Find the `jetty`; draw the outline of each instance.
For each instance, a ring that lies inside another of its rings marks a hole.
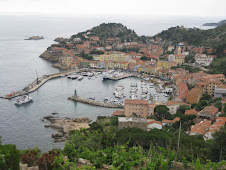
[[[82,71],[80,70],[69,70],[71,71],[67,71],[53,74],[47,75],[43,75],[42,77],[38,78],[33,82],[23,89],[19,91],[15,92],[13,92],[7,95],[1,96],[1,98],[6,99],[11,99],[16,97],[19,96],[23,95],[28,94],[35,91],[48,81],[52,79],[56,78],[70,74]]]
[[[76,96],[69,97],[68,100],[72,100],[76,102],[80,102],[82,103],[91,105],[96,106],[110,108],[124,108],[124,105],[116,104],[109,103],[105,103],[100,101],[97,101],[81,97],[76,95]]]

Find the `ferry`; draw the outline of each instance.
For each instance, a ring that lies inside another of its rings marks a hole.
[[[32,101],[32,97],[26,96],[28,95],[24,95],[20,98],[16,99],[16,101],[14,101],[15,106],[16,105],[19,105],[27,103]]]

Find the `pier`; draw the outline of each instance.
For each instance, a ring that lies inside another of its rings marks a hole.
[[[72,100],[76,102],[80,102],[82,103],[91,105],[96,106],[110,108],[124,108],[124,105],[115,104],[107,103],[102,102],[89,99],[77,96],[71,96],[73,97],[69,97],[68,100]]]
[[[89,71],[85,69],[80,69],[78,70],[72,70],[58,73],[47,75],[43,75],[42,77],[38,78],[33,82],[23,89],[19,91],[10,93],[10,94],[2,96],[0,98],[6,99],[10,99],[23,95],[28,94],[35,91],[43,85],[48,81],[52,79],[67,75],[74,73],[78,73],[84,71]],[[96,69],[95,71],[97,71]]]
[[[134,75],[130,74],[123,74],[122,76],[118,76],[110,77],[107,79],[117,81],[118,80],[125,79],[123,78],[136,77]]]

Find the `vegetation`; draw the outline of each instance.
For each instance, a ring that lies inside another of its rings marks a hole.
[[[129,48],[123,48],[119,50],[122,52],[131,52],[132,51],[138,53],[140,49],[140,48],[131,47]]]
[[[141,60],[148,61],[152,59],[145,56],[140,57]]]
[[[79,56],[85,59],[89,60],[93,60],[93,57],[89,55],[84,53],[83,51]]]
[[[89,37],[92,36],[96,36],[100,37],[101,40],[104,40],[108,38],[114,38],[119,37],[121,41],[121,42],[128,41],[135,41],[139,39],[141,39],[134,31],[134,30],[129,29],[121,24],[117,23],[103,23],[98,26],[94,27],[90,30],[85,31],[85,32],[78,33],[77,35],[73,35],[71,38],[77,37],[82,38],[84,37],[83,34],[87,34],[89,31]]]
[[[1,170],[19,170],[19,151],[17,150],[15,145],[8,144],[6,145],[0,145],[0,166]]]
[[[89,53],[91,54],[95,54],[99,55],[104,54],[104,52],[96,50],[93,50]]]

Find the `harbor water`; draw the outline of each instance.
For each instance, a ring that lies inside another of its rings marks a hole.
[[[109,116],[113,113],[115,109],[91,106],[67,100],[67,98],[73,95],[75,88],[79,96],[86,97],[95,96],[97,100],[102,100],[106,97],[113,99],[113,92],[116,86],[120,84],[124,86],[125,95],[129,97],[130,83],[135,82],[140,86],[140,80],[135,78],[129,78],[118,81],[102,81],[101,74],[96,78],[94,77],[90,80],[85,78],[81,81],[67,79],[67,77],[55,79],[49,81],[36,91],[30,94],[34,101],[30,103],[22,105],[18,107],[13,104],[14,99],[10,100],[0,99],[0,135],[3,143],[12,144],[16,144],[17,148],[22,149],[32,148],[37,146],[44,151],[57,147],[63,148],[64,143],[54,143],[51,137],[54,130],[44,127],[44,123],[40,120],[45,116],[47,116],[54,112],[59,113],[58,117],[88,117],[93,120],[98,116]],[[149,20],[142,26],[143,20],[138,24],[131,20],[121,20],[105,18],[94,20],[96,19],[53,18],[49,18],[45,16],[22,16],[0,15],[1,28],[0,29],[0,95],[8,94],[22,89],[39,77],[43,75],[56,73],[60,71],[52,67],[50,63],[39,58],[39,55],[54,42],[55,37],[69,37],[74,34],[91,28],[103,22],[121,22],[141,34],[154,34],[171,26],[181,25],[184,23],[172,23],[158,27],[159,19],[156,25]],[[25,38],[36,35],[45,36],[44,40],[30,41],[24,40]],[[155,31],[151,31],[153,26],[155,26]],[[166,98],[160,96],[161,101]],[[139,87],[138,92],[141,93],[141,88]]]

